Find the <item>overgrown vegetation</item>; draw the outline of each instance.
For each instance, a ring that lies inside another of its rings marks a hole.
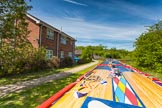
[[[59,68],[60,66],[60,59],[59,59],[55,56],[53,56],[53,58],[48,60],[48,64],[47,67],[50,68]]]
[[[26,21],[26,14],[29,9],[31,9],[31,6],[28,6],[25,0],[1,0],[0,3],[0,51],[0,76],[5,76],[10,74],[14,74],[21,73],[27,71],[36,71],[48,68],[59,67],[59,61],[56,57],[51,60],[47,60],[46,57],[46,50],[42,47],[37,49],[33,47],[29,41],[28,40],[28,35],[30,32],[27,27],[28,27],[28,23]]]
[[[68,67],[73,65],[73,59],[70,57],[66,57],[62,59],[64,60],[61,61],[61,67]]]
[[[134,58],[136,65],[141,67],[150,69],[151,70],[156,70],[156,72],[162,73],[162,29],[160,29],[161,25],[161,22],[158,22],[160,23],[154,25],[150,27],[148,32],[141,34],[142,35],[138,38],[137,39],[135,43],[135,49],[133,53]]]

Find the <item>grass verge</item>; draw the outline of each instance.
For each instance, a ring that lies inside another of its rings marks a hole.
[[[0,86],[10,84],[15,84],[17,82],[29,80],[36,78],[37,78],[53,74],[58,73],[61,71],[57,69],[47,69],[49,70],[45,70],[34,72],[27,72],[19,74],[12,75],[6,76],[0,78]]]
[[[125,61],[125,63],[130,65],[142,71],[143,72],[147,73],[153,76],[154,77],[159,78],[157,79],[162,80],[162,73],[157,73],[156,70],[149,70],[148,68],[144,68],[139,66],[135,66],[137,65],[133,62],[135,61]]]
[[[10,94],[3,98],[0,98],[0,108],[34,108],[40,104],[44,101],[46,100],[51,96],[70,83],[73,82],[80,76],[86,72],[90,70],[96,66],[95,64],[94,66],[92,66],[69,76],[58,80],[55,80],[51,82],[29,89],[25,90],[19,93],[14,93]]]
[[[64,68],[58,69],[54,69],[42,70],[35,72],[26,72],[18,74],[12,75],[1,77],[0,78],[0,86],[10,84],[15,84],[17,82],[30,80],[41,77],[50,75],[65,71],[71,69],[75,67],[77,67],[88,64],[89,63],[85,63],[87,64],[75,65],[71,67]]]

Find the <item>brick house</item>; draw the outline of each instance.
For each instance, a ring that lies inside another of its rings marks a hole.
[[[28,23],[29,23],[28,28],[30,31],[30,33],[28,39],[35,48],[39,48],[41,46],[45,47],[47,51],[47,56],[48,58],[52,58],[54,56],[58,56],[56,57],[63,59],[61,58],[68,57],[68,56],[73,58],[74,56],[75,46],[75,42],[76,40],[72,37],[61,31],[52,26],[41,20],[29,14],[27,14],[27,19],[26,19]]]

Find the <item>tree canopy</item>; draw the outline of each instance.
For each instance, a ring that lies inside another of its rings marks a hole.
[[[146,67],[150,69],[156,69],[158,73],[159,72],[162,72],[162,31],[159,26],[161,22],[158,22],[160,23],[154,25],[150,27],[148,32],[141,34],[139,38],[136,39],[135,44],[134,57],[137,65],[142,67]]]
[[[107,47],[100,44],[101,45],[95,46],[78,46],[77,45],[76,50],[82,50],[82,54],[81,57],[82,59],[86,59],[86,61],[91,61],[93,59],[94,55],[99,56],[102,58],[110,58],[119,59],[124,57],[128,55],[129,53],[129,51],[122,49],[110,48],[109,50]]]
[[[33,48],[31,44],[28,40],[28,35],[30,31],[28,29],[28,24],[26,21],[26,15],[27,11],[32,7],[30,5],[29,7],[25,0],[1,0],[0,3],[0,49],[0,76],[11,74],[13,74],[23,72],[29,70],[31,71],[37,69],[41,68],[43,66],[39,66],[45,61],[45,51],[43,48],[37,49]]]
[[[26,14],[29,9],[30,9],[30,5],[29,7],[24,0],[1,0],[0,3],[0,16],[1,14],[0,21],[0,61],[0,72],[1,70],[0,74],[3,74],[12,73],[14,70],[15,72],[20,70],[21,69],[16,67],[20,67],[24,64],[19,62],[21,61],[22,62],[25,57],[27,52],[27,48],[31,47],[30,46],[30,45],[27,38],[29,32],[27,28],[28,24],[26,21]]]

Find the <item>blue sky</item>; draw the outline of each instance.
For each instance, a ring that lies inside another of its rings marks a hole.
[[[146,31],[146,26],[152,25],[156,23],[162,19],[162,11],[161,13],[162,5],[162,0],[32,0],[29,4],[33,6],[29,13],[50,24],[59,29],[61,29],[61,26],[64,32],[77,39],[76,45],[81,45],[85,46],[90,45],[97,45],[101,44],[110,48],[115,47],[118,49],[122,49],[133,50],[133,44],[136,39],[140,36],[140,34]]]

